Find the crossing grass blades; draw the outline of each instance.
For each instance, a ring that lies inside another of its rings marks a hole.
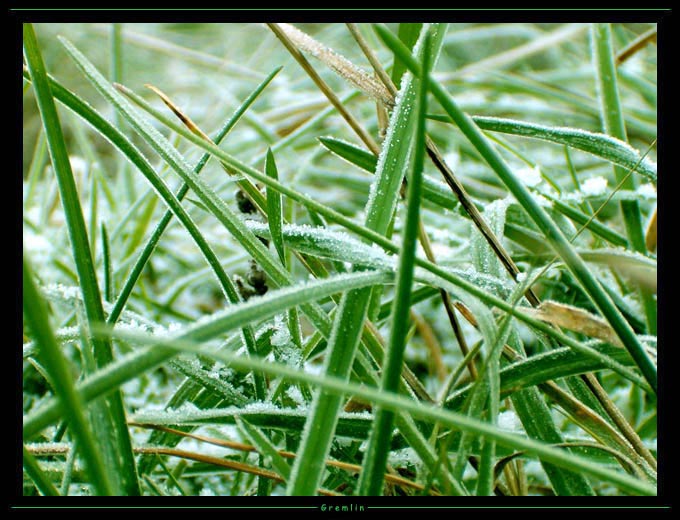
[[[648,24],[272,24],[24,25],[23,318],[23,491],[25,495],[79,495],[566,496],[656,495],[657,490],[656,27]]]

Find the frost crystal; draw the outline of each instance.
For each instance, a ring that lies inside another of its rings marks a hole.
[[[534,187],[538,185],[541,181],[541,174],[539,165],[532,168],[523,168],[516,171],[517,175],[524,184],[529,187]]]
[[[656,189],[653,184],[649,183],[640,185],[637,189],[637,193],[643,197],[648,198],[655,198],[657,195]]]
[[[608,183],[607,179],[600,176],[587,179],[581,186],[581,190],[585,195],[590,196],[599,196],[605,193]]]

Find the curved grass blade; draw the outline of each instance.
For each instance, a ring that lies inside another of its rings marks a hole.
[[[372,174],[374,173],[377,165],[377,160],[376,156],[354,145],[343,140],[330,137],[319,137],[318,139],[324,147],[336,155],[350,163]],[[458,199],[454,197],[450,189],[444,184],[439,182],[428,176],[423,176],[423,197],[428,200],[446,209],[451,210],[455,208],[459,203]]]
[[[385,393],[373,388],[348,382],[329,375],[316,375],[294,369],[288,366],[259,359],[242,357],[235,354],[221,351],[209,350],[191,340],[177,339],[160,340],[147,334],[118,331],[107,329],[100,332],[111,336],[139,344],[143,343],[207,356],[227,364],[235,369],[258,370],[293,381],[321,386],[330,392],[353,395],[393,410],[407,412],[415,418],[419,418],[433,423],[438,422],[447,427],[470,432],[478,436],[495,440],[498,444],[514,450],[525,450],[527,454],[534,455],[547,462],[559,467],[591,476],[612,483],[624,491],[635,494],[656,495],[656,486],[605,467],[581,456],[566,452],[549,445],[494,427],[486,423],[455,412],[443,410],[437,406],[415,401],[409,398],[389,393]]]
[[[23,300],[24,318],[40,349],[40,356],[43,365],[48,372],[57,397],[56,401],[63,415],[68,419],[73,436],[78,440],[90,479],[99,494],[111,495],[114,491],[109,479],[109,474],[102,462],[100,452],[86,418],[85,408],[81,399],[74,387],[70,368],[59,347],[49,324],[47,307],[39,293],[26,258],[24,255],[22,280],[23,286]],[[33,432],[24,430],[23,435],[27,440],[38,431]]]
[[[538,139],[568,146],[588,153],[606,160],[621,167],[643,176],[655,183],[657,182],[657,165],[650,159],[644,156],[637,150],[630,146],[627,142],[607,134],[597,133],[575,128],[547,126],[524,121],[494,117],[472,116],[472,120],[483,130],[497,132]],[[452,119],[445,117],[449,122]]]
[[[266,194],[267,206],[267,219],[272,239],[282,264],[285,268],[285,254],[282,233],[283,219],[281,199],[281,194],[268,187]],[[278,180],[278,172],[273,153],[268,148],[264,167],[265,173],[273,179]]]
[[[49,151],[58,184],[72,250],[84,303],[87,319],[90,324],[105,321],[102,303],[82,211],[59,119],[35,33],[31,24],[24,24],[23,29],[25,52],[28,69],[33,80],[34,91],[43,123]],[[118,390],[106,398],[106,402],[98,405],[101,409],[100,419],[95,422],[96,435],[104,441],[101,450],[111,481],[111,489],[105,487],[100,490],[111,491],[116,494],[139,495],[139,489],[129,433],[126,424],[121,392]],[[111,341],[93,340],[92,343],[96,365],[101,368],[113,360]]]
[[[40,493],[44,496],[60,496],[59,492],[46,474],[42,470],[37,460],[27,449],[25,445],[23,445],[23,468],[31,479]]]
[[[470,118],[461,111],[445,89],[436,81],[429,77],[430,89],[447,113],[455,122],[496,173],[545,236],[551,246],[580,283],[615,331],[635,361],[647,381],[655,393],[657,389],[657,369],[636,337],[634,332],[597,280],[560,230],[509,167]],[[376,25],[376,30],[380,36],[393,51],[398,52],[411,71],[420,76],[420,67],[418,63],[403,45],[387,29]]]
[[[175,214],[199,248],[216,277],[225,295],[232,302],[240,301],[239,295],[216,255],[196,225],[183,207],[138,149],[122,134],[92,108],[55,82],[51,81],[57,98],[105,136],[139,169],[169,208],[154,231],[127,279],[106,321],[112,325],[117,321],[139,277],[167,226],[173,214]],[[244,327],[244,339],[250,353],[257,354],[253,333],[249,327]],[[264,383],[261,377],[256,376],[255,381],[257,390],[261,397],[265,395]],[[234,116],[223,128],[220,133],[223,137],[239,118]],[[199,171],[206,163],[209,156],[204,155],[195,168]],[[185,195],[189,188],[185,186],[179,189],[178,195]],[[269,81],[277,71],[275,71],[268,77]]]
[[[604,366],[590,357],[564,347],[519,360],[502,368],[500,372],[501,380],[501,397],[506,398],[516,391],[552,380],[601,370]],[[620,348],[608,345],[603,345],[599,348],[609,357],[627,365],[633,364],[632,360],[626,351]],[[456,410],[462,406],[466,399],[471,385],[459,389],[447,399],[445,406],[447,409]]]
[[[244,324],[262,320],[284,311],[292,306],[305,302],[318,300],[330,295],[354,288],[389,282],[393,277],[392,273],[370,271],[335,276],[303,285],[272,291],[263,296],[231,307],[213,315],[211,319],[196,324],[185,332],[186,339],[207,339],[240,327]],[[111,391],[121,384],[172,358],[176,353],[171,349],[156,348],[137,350],[89,378],[76,387],[85,403]],[[30,437],[58,419],[62,410],[60,404],[52,398],[27,416],[24,421],[24,435]]]
[[[202,410],[196,409],[183,411],[179,413],[175,410],[171,409],[160,412],[139,412],[132,417],[132,424],[165,426],[235,425],[238,419],[245,421],[256,427],[287,432],[300,433],[303,428],[308,409],[272,408],[264,411],[260,405],[251,406],[215,408]],[[367,414],[341,413],[338,425],[338,436],[362,440],[367,439],[371,426],[372,416]]]
[[[65,47],[88,78],[107,99],[113,103],[115,107],[123,113],[128,121],[184,180],[225,227],[243,246],[266,272],[274,283],[282,286],[292,283],[292,278],[280,263],[244,225],[240,218],[235,215],[215,192],[197,176],[192,174],[184,159],[153,126],[140,116],[124,97],[114,88],[107,81],[85,57],[71,44],[62,38]],[[316,327],[326,335],[330,333],[330,321],[324,310],[317,303],[307,303],[301,307]],[[182,136],[207,148],[212,152],[219,149],[211,143],[207,143],[203,137],[196,135],[179,125],[174,125]],[[365,339],[372,356],[382,357],[381,344],[369,326]],[[427,399],[427,393],[409,371],[405,370],[405,378],[412,389],[420,396]],[[262,195],[253,184],[247,181],[248,185],[262,198]],[[278,183],[265,175],[267,183]],[[154,112],[155,117],[163,118],[151,108],[144,107]],[[173,127],[173,123],[164,118],[165,123]],[[232,167],[230,160],[225,163],[225,167]]]
[[[169,209],[163,216],[154,230],[126,281],[114,308],[109,318],[109,323],[115,323],[143,269],[172,218],[172,213]],[[244,101],[237,109],[231,117],[218,132],[213,140],[214,144],[219,144],[234,127],[249,108],[278,73],[282,69],[279,67],[270,73]],[[209,154],[204,154],[199,161],[194,169],[195,174],[199,174],[209,159]],[[189,186],[184,182],[176,194],[177,201],[181,201],[189,190]]]
[[[239,428],[262,456],[269,459],[274,470],[286,481],[289,479],[291,467],[279,453],[277,448],[271,442],[259,429],[255,427],[245,420],[236,417],[236,423]]]
[[[64,45],[85,74],[108,100],[112,102],[125,116],[128,121],[190,186],[210,210],[246,249],[267,273],[276,284],[285,285],[291,283],[290,275],[251,232],[244,226],[242,222],[207,185],[189,171],[184,160],[154,128],[138,115],[131,105],[110,85],[82,54],[69,43],[62,38]],[[316,327],[324,334],[328,334],[331,328],[327,315],[317,303],[304,303],[302,307]],[[431,461],[435,458],[426,451],[427,445],[418,438],[419,433],[413,424],[399,419],[399,426],[425,461]],[[381,346],[374,332],[369,326],[368,331],[364,338],[372,356],[381,355]],[[181,135],[213,151],[220,149],[182,127],[178,126]],[[410,372],[406,371],[404,377],[418,395],[427,398],[427,394]],[[278,183],[265,175],[268,183]],[[145,362],[156,363],[152,356]],[[159,352],[158,357],[163,358],[164,354]]]

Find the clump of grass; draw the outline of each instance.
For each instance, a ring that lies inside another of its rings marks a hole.
[[[40,26],[24,28],[26,163],[24,175],[24,494],[221,495],[654,495],[656,491],[656,274],[656,110],[654,33],[647,24],[549,26],[490,24],[309,25],[87,26]],[[88,40],[110,36],[110,48],[89,49]]]

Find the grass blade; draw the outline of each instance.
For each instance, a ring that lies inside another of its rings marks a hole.
[[[51,159],[57,179],[79,281],[83,296],[87,318],[90,324],[104,322],[104,316],[101,299],[82,211],[59,119],[50,88],[46,72],[32,25],[24,24],[24,41],[26,61],[33,80],[34,89],[44,127]],[[125,420],[125,415],[120,390],[107,397],[105,408],[102,411],[104,430],[96,432],[98,437],[105,440],[101,448],[111,481],[111,491],[116,494],[139,495],[139,489],[130,439]],[[113,358],[112,347],[109,341],[93,340],[94,357],[99,368],[111,363]],[[110,488],[101,488],[108,492]]]
[[[447,427],[470,432],[478,436],[495,440],[498,444],[515,450],[523,450],[559,467],[589,475],[614,484],[628,493],[647,495],[656,495],[655,485],[610,469],[585,458],[537,441],[493,427],[486,423],[455,412],[446,411],[434,405],[425,404],[399,395],[385,393],[373,388],[355,384],[327,375],[316,375],[294,369],[288,366],[259,359],[247,358],[231,353],[206,349],[194,342],[178,339],[160,340],[147,334],[118,331],[102,330],[102,333],[137,343],[166,347],[207,356],[225,363],[236,369],[251,370],[258,370],[294,381],[317,385],[339,394],[351,394],[395,411],[407,411],[414,417],[433,422],[438,422]]]
[[[606,134],[596,133],[576,128],[547,126],[529,122],[503,118],[480,116],[472,116],[472,119],[480,129],[490,131],[532,138],[565,145],[601,158],[625,169],[631,170],[655,183],[657,179],[657,165],[650,159],[645,157],[637,150],[633,148],[626,142]],[[453,122],[448,116],[432,115],[431,119]]]
[[[23,467],[39,491],[44,496],[59,496],[60,494],[48,476],[43,472],[34,456],[27,450],[26,445],[23,445]]]
[[[330,137],[320,137],[319,140],[323,146],[336,155],[354,165],[372,174],[374,173],[377,165],[377,157],[370,153],[348,142]],[[445,185],[427,176],[423,176],[423,197],[428,200],[448,210],[454,209],[458,204],[458,199],[453,196],[450,189]]]
[[[379,233],[362,225],[305,195],[276,181],[255,169],[248,166],[177,124],[150,108],[145,107],[166,126],[225,163],[230,168],[275,189],[281,193],[328,218],[393,253],[398,253],[399,247]],[[556,331],[553,327],[531,318],[509,304],[503,299],[495,296],[477,286],[441,267],[423,259],[416,258],[416,264],[433,275],[428,278],[427,282],[455,293],[461,289],[487,303],[512,315],[536,329],[549,335],[561,343],[601,361],[607,367],[639,385],[648,388],[643,378],[592,348]],[[211,206],[211,210],[257,260],[275,282],[281,284],[290,283],[289,273],[283,269],[278,261],[272,258],[262,244],[233,214],[200,179],[192,176],[175,163],[177,170],[185,180],[189,179],[205,203]],[[324,334],[328,334],[330,330],[328,319],[320,309],[312,306],[302,307]],[[106,85],[104,78],[98,77],[98,84],[110,99],[125,102],[114,89]],[[88,74],[99,75],[90,65],[87,65]],[[161,144],[167,142],[155,133],[153,139],[159,139]],[[132,121],[138,117],[133,113],[127,113]],[[125,103],[121,107],[128,111],[129,104]],[[79,53],[79,59],[87,63],[84,57]],[[375,356],[378,349],[371,352]]]
[[[236,305],[216,314],[210,319],[195,325],[186,332],[187,338],[200,339],[207,339],[240,327],[246,324],[271,317],[295,305],[301,305],[305,302],[318,300],[345,290],[389,282],[393,277],[392,273],[369,271],[335,276],[307,284],[269,292],[264,296]],[[136,351],[116,362],[106,369],[89,378],[77,387],[84,401],[88,402],[115,389],[121,384],[170,359],[176,354],[173,350],[160,348]],[[62,406],[55,400],[50,400],[27,416],[24,421],[24,435],[29,438],[59,418]]]
[[[385,392],[393,392],[397,390],[404,360],[405,342],[409,326],[410,297],[414,280],[415,259],[419,220],[425,149],[425,120],[427,97],[427,88],[421,83],[418,87],[416,102],[416,119],[414,145],[414,158],[412,172],[408,182],[407,213],[398,267],[398,274],[391,320],[392,324],[389,345],[386,351],[381,384],[381,389]],[[373,429],[366,452],[356,493],[360,495],[369,496],[381,495],[383,486],[385,470],[389,451],[389,441],[392,434],[394,419],[394,413],[380,407],[376,409]],[[430,35],[426,35],[423,45],[423,70],[429,72],[431,47]]]
[[[282,235],[283,219],[281,199],[281,194],[268,187],[266,194],[267,202],[267,219],[272,239],[282,264],[286,265],[283,239]],[[275,162],[274,156],[270,149],[268,149],[265,161],[265,173],[273,179],[278,180],[278,171]]]
[[[398,36],[407,48],[412,49],[416,43],[421,32],[423,24],[421,23],[399,23]],[[392,71],[392,81],[394,85],[398,87],[401,83],[402,78],[407,69],[399,57],[395,55],[394,60],[394,65]]]
[[[49,375],[56,394],[60,409],[69,422],[72,434],[78,441],[92,483],[99,494],[106,495],[113,494],[114,489],[111,484],[100,454],[100,449],[95,441],[86,418],[85,407],[74,387],[69,366],[60,349],[49,324],[47,306],[39,293],[26,258],[23,259],[23,305],[25,322],[32,332],[40,349],[40,358]],[[24,430],[24,438],[30,438],[36,433]]]
[[[172,217],[172,213],[169,209],[164,215],[154,230],[126,281],[114,308],[109,318],[109,323],[115,323],[141,273]],[[227,135],[280,70],[279,68],[272,71],[246,99],[218,132],[212,141],[218,145]],[[210,157],[204,153],[194,169],[195,174],[200,173]],[[177,201],[181,201],[189,190],[189,186],[185,182],[176,194]]]
[[[243,419],[236,418],[236,423],[239,428],[262,456],[271,460],[271,465],[276,472],[287,482],[290,474],[291,467],[279,453],[277,449],[261,431]]]
[[[293,200],[343,226],[391,253],[398,253],[399,247],[379,233],[357,223],[334,210],[246,165],[213,145],[196,136],[182,126],[177,124],[150,108],[144,107],[166,126],[217,158],[231,168],[275,189]],[[549,335],[559,342],[602,362],[604,366],[647,388],[644,379],[601,353],[558,332],[552,327],[533,319],[510,305],[503,298],[498,298],[462,277],[453,273],[450,269],[443,269],[437,265],[417,257],[416,264],[432,274],[427,283],[455,292],[461,289],[487,303],[512,315],[536,329]],[[288,280],[288,272],[280,273],[280,262],[268,262],[266,273],[278,282]],[[252,254],[255,249],[262,246],[256,238],[248,239],[244,237],[242,241]],[[222,211],[223,222],[230,221],[230,215],[225,208],[217,208],[218,215]],[[238,221],[230,230],[233,232],[244,233],[243,227]],[[323,324],[322,329],[325,335],[330,329]]]

